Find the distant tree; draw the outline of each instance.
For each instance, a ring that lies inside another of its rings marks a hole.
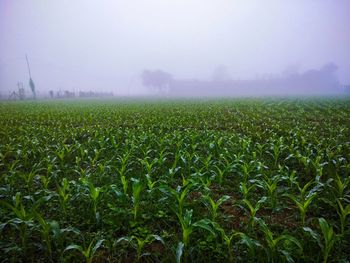
[[[324,73],[329,74],[333,74],[338,70],[338,66],[332,62],[330,62],[326,64],[321,68],[321,72]]]
[[[54,96],[54,92],[55,91],[51,90],[49,92],[50,97],[53,98]]]
[[[300,67],[298,64],[290,64],[292,65],[288,65],[286,69],[282,72],[282,76],[286,78],[290,78],[295,77],[299,75],[299,71]]]
[[[171,74],[168,73],[161,70],[149,71],[151,70],[144,70],[141,75],[143,85],[148,88],[152,89],[152,88],[158,92],[165,92],[169,87],[173,79]]]
[[[324,92],[331,92],[335,91],[340,90],[340,86],[336,74],[335,74],[338,68],[334,63],[327,63],[322,67],[318,70],[319,69],[313,69],[305,71],[301,76],[301,83],[310,90],[316,90]]]
[[[152,82],[152,78],[153,74],[152,71],[148,70],[144,70],[141,75],[143,85],[148,88],[151,88],[153,86]]]
[[[324,83],[330,87],[337,88],[339,88],[339,83],[338,79],[336,75],[337,69],[338,71],[338,66],[332,62],[325,64],[320,70],[320,71],[323,75],[323,79]]]

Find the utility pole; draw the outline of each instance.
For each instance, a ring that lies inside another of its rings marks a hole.
[[[33,94],[33,98],[36,99],[35,85],[32,79],[31,74],[29,63],[28,58],[26,53],[26,59],[29,75],[30,79],[29,81],[29,85]]]

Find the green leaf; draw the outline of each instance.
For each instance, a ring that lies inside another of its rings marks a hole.
[[[181,242],[179,242],[176,250],[176,262],[179,263],[181,262],[181,258],[184,250],[184,244]]]
[[[119,238],[116,242],[118,243],[123,241],[130,242],[132,239],[132,237],[123,237]]]
[[[221,197],[217,202],[217,206],[220,206],[221,204],[231,198],[229,197],[231,196],[225,195]]]
[[[159,241],[164,245],[165,244],[163,239],[161,239],[163,238],[158,235],[152,235],[152,236],[155,240]]]
[[[67,246],[64,251],[64,252],[70,250],[77,250],[81,252],[82,254],[84,250],[83,249],[81,246],[74,244],[70,244],[72,245]]]
[[[311,235],[312,239],[313,238],[317,241],[319,241],[319,235],[314,231],[310,228],[308,227],[303,227],[303,230]]]
[[[295,244],[298,248],[302,249],[302,246],[300,242],[294,237],[290,235],[284,234],[285,235],[281,235],[276,239],[288,241]]]
[[[92,250],[93,254],[95,254],[96,250],[101,246],[104,241],[104,239],[101,239],[100,241],[99,239],[95,245]]]
[[[208,219],[202,219],[198,221],[193,224],[194,227],[198,227],[204,229],[208,231],[215,236],[216,236],[216,234],[214,230],[211,226],[212,226],[212,221]]]
[[[240,236],[241,240],[241,243],[246,245],[249,249],[251,251],[252,251],[256,248],[254,247],[261,245],[258,242],[252,239],[247,235],[246,234],[241,232],[237,232],[237,235]]]
[[[291,255],[288,251],[284,250],[279,250],[284,256],[286,258],[287,262],[292,263],[294,263],[295,262],[291,256]]]

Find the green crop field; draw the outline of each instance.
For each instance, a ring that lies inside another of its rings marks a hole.
[[[267,99],[196,100],[144,100],[1,102],[0,108],[0,262],[237,262],[350,262],[350,98]]]

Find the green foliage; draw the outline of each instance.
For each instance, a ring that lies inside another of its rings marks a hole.
[[[350,215],[350,204],[349,204],[344,207],[339,199],[337,199],[338,208],[337,211],[339,215],[341,223],[341,234],[343,235],[345,230],[346,224],[346,220],[348,215]]]
[[[327,221],[323,218],[319,218],[318,220],[321,230],[323,238],[318,233],[314,232],[311,228],[308,227],[304,227],[304,231],[308,232],[318,243],[318,244],[322,250],[323,254],[323,261],[324,263],[328,262],[328,259],[331,251],[337,239],[332,226],[329,225]]]
[[[255,205],[252,204],[249,200],[245,199],[242,200],[242,203],[248,212],[249,214],[249,221],[248,228],[251,229],[254,227],[254,223],[256,218],[256,214],[263,204],[268,199],[265,196],[263,197],[257,201]]]
[[[289,197],[295,204],[299,210],[300,213],[301,223],[303,227],[305,225],[305,221],[306,213],[308,210],[311,203],[317,196],[318,186],[317,186],[313,188],[309,191],[307,193],[308,188],[315,182],[311,181],[307,182],[302,188],[298,185],[297,184],[300,193],[298,197],[292,194],[285,194],[285,196]]]
[[[86,263],[91,263],[95,254],[96,254],[96,251],[101,247],[104,240],[99,240],[95,243],[94,241],[91,241],[87,248],[79,245],[73,244],[70,245],[66,247],[65,251],[76,250],[80,252],[84,257],[86,261]]]
[[[213,221],[215,221],[218,215],[218,210],[219,206],[230,198],[230,196],[226,195],[223,196],[216,201],[215,201],[208,195],[206,195],[202,198],[204,199],[204,203],[209,210],[211,214],[212,220]]]
[[[295,245],[295,246],[301,250],[302,250],[302,246],[300,242],[294,237],[290,235],[286,234],[282,234],[276,237],[274,237],[274,233],[270,230],[264,221],[260,219],[258,219],[258,221],[260,229],[264,235],[264,240],[267,245],[265,248],[267,255],[268,258],[270,262],[277,262],[279,261],[278,257],[279,255],[283,255],[288,262],[294,262],[294,261],[291,256],[292,249],[294,249],[289,245],[291,244]],[[281,242],[283,246],[281,248],[280,246]]]
[[[169,100],[163,101],[145,100],[68,101],[0,102],[0,262],[79,262],[84,258],[88,262],[125,262],[129,260],[153,262],[225,262],[229,261],[246,262],[312,262],[321,260],[339,262],[349,262],[350,166],[349,158],[350,110],[349,98],[266,98],[258,99]]]
[[[140,198],[141,192],[143,188],[142,182],[140,180],[136,179],[133,180],[132,189],[132,196],[133,210],[133,214],[134,220],[136,220],[138,215],[139,208],[140,202]]]
[[[142,254],[142,251],[145,245],[148,245],[155,241],[160,241],[164,246],[164,242],[163,240],[160,236],[151,234],[149,234],[144,238],[139,237],[132,235],[134,236],[128,237],[123,237],[118,239],[117,242],[118,243],[122,241],[125,241],[132,244],[137,250],[137,261],[140,261],[141,257],[148,254]]]

